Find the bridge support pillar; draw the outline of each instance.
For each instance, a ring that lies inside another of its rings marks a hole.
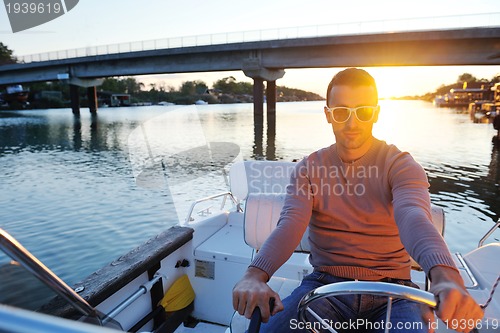
[[[267,81],[266,93],[267,109],[268,116],[270,112],[275,114],[276,108],[277,95],[276,94],[276,81]]]
[[[263,116],[263,112],[264,92],[264,86],[263,82],[264,82],[262,78],[254,78],[253,91],[253,95],[254,115],[255,115]]]
[[[266,160],[275,160],[275,146],[276,124],[276,81],[267,81],[266,93],[267,107],[267,131],[266,133],[267,137]]]
[[[95,114],[97,111],[97,91],[95,86],[91,86],[93,87],[88,87],[87,90],[88,105],[90,113]]]
[[[258,158],[263,156],[263,136],[264,116],[263,112],[264,92],[264,86],[262,78],[254,78],[253,91],[254,120],[254,143],[253,152],[254,158]]]
[[[103,83],[104,79],[83,79],[76,77],[69,77],[68,81],[70,88],[71,107],[74,115],[80,115],[80,109],[78,89],[81,87],[86,88],[87,93],[88,103],[90,113],[95,114],[97,111],[97,92],[96,87]]]
[[[71,84],[69,85],[70,95],[70,100],[72,111],[75,116],[79,116],[80,115],[80,111],[79,92],[79,87],[76,85]]]
[[[254,114],[263,114],[263,80],[267,81],[267,85],[268,87],[266,96],[267,102],[267,113],[271,112],[275,113],[276,105],[276,80],[282,78],[286,72],[282,69],[269,69],[260,66],[258,59],[252,59],[247,60],[244,64],[243,73],[254,80],[254,87],[253,92],[254,96]]]
[[[282,69],[268,69],[260,66],[259,58],[250,58],[245,61],[243,70],[246,75],[254,80],[253,91],[254,119],[254,153],[255,157],[263,157],[263,118],[264,86],[263,82],[267,81],[266,97],[267,105],[267,132],[268,148],[266,154],[266,158],[271,160],[275,158],[275,152],[274,145],[276,126],[276,80],[282,78],[286,72]]]

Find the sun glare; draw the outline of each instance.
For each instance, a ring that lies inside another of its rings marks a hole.
[[[470,73],[479,79],[491,80],[499,71],[500,66],[406,66],[404,67],[377,67],[365,68],[375,79],[377,83],[379,93],[379,97],[387,99],[392,97],[419,96],[434,91],[442,85],[455,83],[460,75],[464,73]]]
[[[409,86],[413,84],[411,83],[403,73],[405,72],[399,67],[381,67],[377,68],[367,68],[367,71],[372,74],[376,81],[378,90],[379,98],[384,99],[388,99],[392,97],[399,97],[409,95],[408,90]],[[417,94],[418,92],[413,93]]]
[[[394,81],[388,76],[383,75],[379,77],[375,77],[375,79],[377,83],[378,92],[380,100],[381,99],[387,99],[393,97],[395,97]]]

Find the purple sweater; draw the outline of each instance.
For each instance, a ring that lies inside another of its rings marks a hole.
[[[335,144],[313,153],[298,163],[292,176],[282,212],[277,226],[250,265],[264,270],[270,277],[289,258],[300,241],[305,230],[309,225],[310,262],[314,268],[338,276],[355,279],[374,280],[384,277],[410,279],[410,254],[422,267],[427,274],[433,266],[442,265],[456,268],[445,242],[431,222],[429,187],[425,171],[408,153],[399,151],[395,146],[376,139],[369,151],[357,161],[348,164],[341,161],[337,153]]]

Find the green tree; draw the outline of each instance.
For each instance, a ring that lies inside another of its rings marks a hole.
[[[202,81],[198,80],[196,80],[195,82],[194,80],[196,94],[197,94],[201,95],[206,93],[208,89],[208,87],[206,83]]]
[[[462,83],[466,82],[469,83],[473,82],[477,82],[477,78],[472,75],[473,74],[468,73],[464,73],[458,77],[457,83]]]
[[[13,56],[13,51],[9,49],[6,45],[1,42],[0,43],[0,65],[2,65],[16,63],[17,61],[16,57]]]
[[[116,93],[120,93],[135,94],[139,93],[145,86],[142,82],[138,82],[135,78],[127,77],[129,78],[105,78],[102,85],[100,86],[100,90],[104,91],[108,91]]]
[[[194,80],[196,81],[186,81],[181,84],[180,90],[179,92],[183,95],[201,95],[205,94],[208,88],[208,87],[205,82],[198,80]]]
[[[122,80],[115,78],[105,78],[102,85],[101,85],[99,89],[103,91],[107,91],[117,93],[126,93],[126,86]]]
[[[213,83],[213,88],[220,91],[225,93],[229,93],[232,92],[236,79],[232,76],[228,77],[226,77],[218,80]]]
[[[135,94],[141,91],[144,86],[145,86],[142,82],[138,82],[135,78],[129,78],[131,77],[123,79],[123,83],[124,82],[126,89],[125,87],[125,92],[129,94]]]
[[[305,101],[310,100],[308,101],[319,100],[324,100],[324,98],[318,94],[298,89],[293,88],[289,88],[285,86],[278,86],[277,89],[278,101]]]
[[[248,82],[236,82],[236,80],[233,76],[229,76],[222,79],[218,80],[213,84],[213,88],[223,93],[230,94],[252,94],[253,88],[252,83]]]
[[[193,81],[186,81],[181,84],[180,90],[179,92],[183,95],[193,95],[196,93],[196,89],[195,85]]]
[[[249,82],[238,82],[237,85],[237,93],[242,94],[252,94],[253,92],[253,84]]]

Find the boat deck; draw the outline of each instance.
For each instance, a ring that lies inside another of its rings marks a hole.
[[[225,333],[228,327],[226,326],[218,325],[210,323],[200,322],[202,323],[199,323],[193,328],[186,327],[182,325],[177,328],[174,333],[196,333],[200,332],[207,333]]]

